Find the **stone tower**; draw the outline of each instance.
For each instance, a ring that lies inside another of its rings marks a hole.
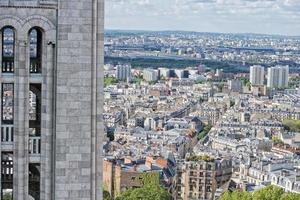
[[[0,122],[1,130],[1,141],[0,145],[1,153],[1,198],[5,195],[12,195],[14,200],[98,200],[102,199],[101,175],[102,161],[102,114],[102,82],[104,11],[104,0],[0,0],[0,85],[2,105],[0,107],[1,118]]]

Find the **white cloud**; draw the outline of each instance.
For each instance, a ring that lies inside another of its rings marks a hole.
[[[106,23],[108,28],[117,28],[119,22],[121,27],[137,28],[159,29],[168,28],[183,29],[195,27],[194,30],[206,31],[197,27],[199,21],[208,26],[217,27],[216,23],[222,22],[227,31],[231,28],[233,32],[241,31],[238,26],[243,22],[249,26],[249,30],[255,30],[255,26],[261,27],[265,24],[271,24],[270,29],[263,31],[286,34],[296,34],[300,35],[300,0],[106,0]],[[258,30],[255,32],[261,32],[264,30]],[[177,26],[175,23],[176,19],[178,22]],[[226,27],[227,24],[232,27]],[[247,28],[244,24],[243,28]],[[285,30],[281,30],[282,26]],[[291,25],[290,28],[286,25]],[[248,30],[243,31],[248,33]]]

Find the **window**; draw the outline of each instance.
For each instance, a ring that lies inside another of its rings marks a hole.
[[[41,84],[30,84],[29,99],[29,132],[30,136],[40,136],[41,124]]]
[[[14,29],[10,27],[4,27],[2,33],[2,72],[5,73],[13,73],[14,71],[14,58],[15,50],[14,46],[15,42],[15,36]]]
[[[38,28],[32,28],[29,34],[30,46],[30,73],[41,73],[42,54],[42,33],[40,29]]]
[[[13,120],[14,116],[13,114],[14,110],[14,85],[11,83],[3,83],[2,86],[2,122],[5,124],[13,124]]]

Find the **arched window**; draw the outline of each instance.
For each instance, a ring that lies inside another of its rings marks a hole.
[[[41,73],[42,65],[41,67],[42,61],[42,31],[38,28],[32,28],[30,31],[29,35],[30,43],[30,73]]]
[[[5,73],[13,73],[14,71],[14,63],[15,47],[14,49],[15,43],[15,33],[13,28],[11,27],[4,27],[2,30],[2,72]]]

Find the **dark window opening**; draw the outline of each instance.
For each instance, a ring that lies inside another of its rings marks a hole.
[[[13,152],[2,152],[1,155],[1,190],[2,188],[1,195],[1,199],[12,199],[13,189]]]
[[[28,192],[31,197],[36,200],[39,200],[40,198],[40,164],[30,163],[29,166],[29,183]]]
[[[1,112],[2,118],[2,124],[13,124],[14,116],[14,85],[11,83],[3,83],[2,86],[2,114]]]
[[[38,28],[32,28],[29,34],[30,46],[30,73],[41,73],[42,66],[42,33],[40,29]]]
[[[6,27],[2,29],[2,72],[5,73],[13,73],[14,71],[14,64],[15,46],[15,33],[13,28],[9,27]]]
[[[30,84],[29,99],[29,135],[34,137],[36,136],[40,136],[41,124],[41,84]]]

